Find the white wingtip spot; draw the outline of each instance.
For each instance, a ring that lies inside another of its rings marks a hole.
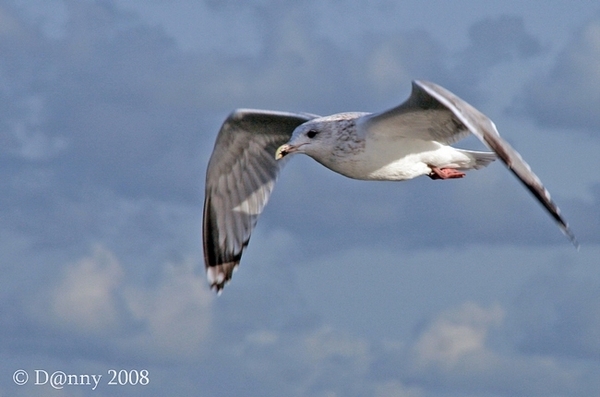
[[[211,289],[213,289],[220,295],[225,285],[229,282],[231,278],[233,273],[238,270],[239,265],[238,263],[231,262],[227,263],[214,266],[208,267],[206,270],[206,275]]]
[[[216,279],[218,276],[217,269],[214,267],[208,267],[206,271],[206,273],[209,284],[213,285],[215,283]]]

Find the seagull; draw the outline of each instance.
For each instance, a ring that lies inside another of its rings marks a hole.
[[[576,238],[540,180],[523,159],[499,134],[494,123],[486,116],[469,104],[441,86],[430,82],[413,80],[411,96],[401,105],[380,113],[349,112],[323,117],[311,114],[245,109],[235,110],[225,121],[220,130],[207,168],[203,217],[203,243],[206,272],[211,288],[220,293],[238,266],[254,227],[270,196],[279,172],[291,154],[304,153],[331,170],[350,178],[362,180],[405,181],[422,175],[437,180],[463,178],[466,170],[475,170],[485,167],[498,157],[542,205],[575,247],[580,248]],[[449,146],[472,133],[493,152],[483,152],[459,149]]]

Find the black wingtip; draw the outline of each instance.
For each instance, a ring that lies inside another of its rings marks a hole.
[[[574,234],[571,230],[568,225],[564,225],[566,226],[562,228],[563,233],[567,236],[577,251],[580,251],[580,244]]]

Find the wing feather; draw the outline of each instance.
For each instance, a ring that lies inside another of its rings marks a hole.
[[[557,223],[563,233],[568,237],[575,247],[580,247],[568,224],[561,214],[560,210],[541,181],[517,151],[499,135],[495,125],[489,118],[469,104],[444,88],[429,82],[415,81],[412,87],[427,94],[449,110],[455,118],[488,147],[496,153],[509,169],[535,197]]]
[[[452,144],[469,135],[470,131],[448,107],[433,96],[418,81],[413,83],[411,95],[404,103],[392,109],[382,112],[369,115],[364,118],[366,127],[369,134],[437,141],[446,144]]]
[[[289,140],[294,129],[301,124],[318,116],[307,114],[299,114],[256,110],[240,109],[233,112],[225,121],[220,130],[207,168],[203,217],[203,243],[205,263],[208,278],[212,288],[219,292],[231,278],[233,271],[238,265],[259,216],[267,202],[279,172],[285,161],[275,161],[276,149]]]

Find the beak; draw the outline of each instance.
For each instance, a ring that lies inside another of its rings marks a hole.
[[[289,144],[285,144],[280,146],[277,150],[275,154],[275,160],[279,160],[288,154],[297,151],[297,147],[294,146]]]

